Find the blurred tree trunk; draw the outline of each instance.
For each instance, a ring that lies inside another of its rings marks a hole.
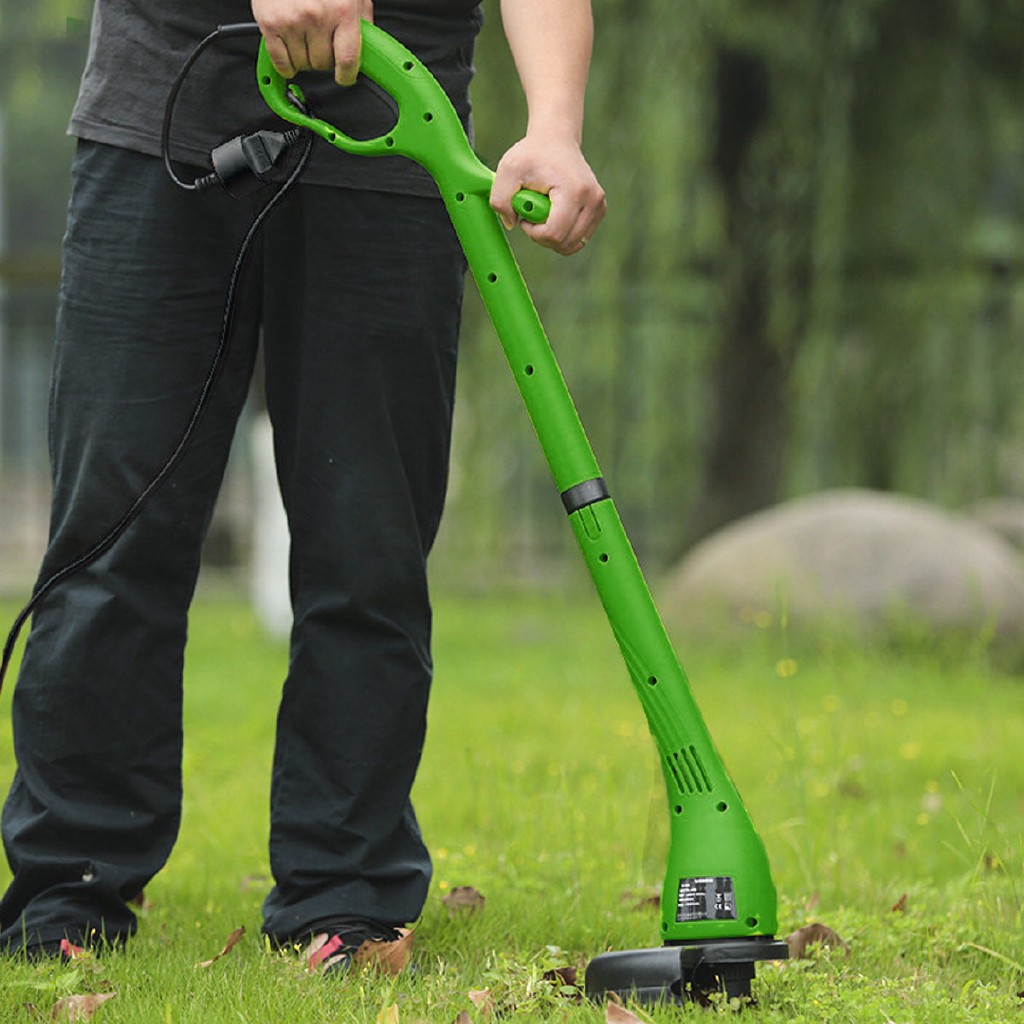
[[[757,141],[768,128],[771,101],[767,67],[760,55],[722,47],[716,53],[715,93],[717,120],[712,165],[723,199],[726,240],[722,307],[715,356],[709,377],[712,401],[705,455],[703,486],[689,525],[690,538],[697,539],[736,518],[778,500],[785,430],[784,395],[786,371],[780,347],[772,341],[770,325],[770,286],[763,220],[765,211],[751,204],[748,183]]]

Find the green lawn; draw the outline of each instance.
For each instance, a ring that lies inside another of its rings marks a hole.
[[[415,972],[388,979],[364,973],[337,985],[303,973],[298,963],[262,949],[259,908],[267,887],[266,806],[275,706],[286,655],[282,645],[264,639],[244,605],[205,601],[195,608],[187,667],[186,804],[180,841],[169,864],[148,889],[138,937],[126,953],[69,968],[0,964],[0,1022],[45,1020],[65,994],[117,992],[95,1015],[100,1022],[435,1022],[452,1024],[464,1009],[475,1022],[500,1014],[518,1021],[600,1021],[605,1011],[567,999],[542,977],[552,966],[580,965],[602,950],[657,945],[658,911],[637,905],[660,882],[667,821],[662,784],[643,716],[596,602],[584,594],[441,596],[436,600],[436,676],[429,741],[416,792],[417,811],[435,857],[435,883],[414,943]],[[1024,681],[1001,674],[981,655],[856,649],[847,643],[791,646],[771,630],[753,630],[745,641],[680,651],[717,744],[768,846],[780,895],[781,935],[817,920],[836,930],[851,947],[759,969],[752,1019],[768,1022],[1000,1022],[1024,1018],[1024,827]],[[487,899],[481,913],[450,915],[441,898],[459,885],[475,886]],[[733,1011],[692,1007],[638,1011],[641,1018],[662,1021]],[[7,724],[10,683],[1,706],[0,769],[6,780],[13,765]],[[248,934],[231,954],[207,969],[196,969],[241,925]],[[468,992],[489,988],[495,1011],[474,1007]]]

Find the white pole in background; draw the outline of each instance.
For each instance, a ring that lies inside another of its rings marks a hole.
[[[287,637],[292,624],[288,569],[290,540],[288,524],[277,481],[273,449],[273,436],[269,418],[265,413],[254,417],[250,433],[253,465],[254,513],[251,588],[252,601],[259,620],[271,635],[281,638]]]
[[[4,431],[6,408],[6,389],[8,377],[5,359],[6,350],[5,345],[7,320],[6,285],[4,277],[0,274],[0,484],[3,480],[5,440]],[[6,224],[7,204],[5,166],[6,152],[6,125],[5,112],[0,108],[0,266],[6,255]],[[0,511],[3,507],[2,496],[0,498]]]

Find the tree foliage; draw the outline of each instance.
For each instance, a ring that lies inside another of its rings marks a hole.
[[[534,269],[535,254],[524,254],[541,308],[615,494],[640,548],[656,560],[671,558],[695,538],[741,514],[793,494],[836,485],[866,485],[909,492],[953,504],[1020,489],[1019,345],[1024,198],[1019,171],[1024,139],[1020,53],[1024,51],[1024,15],[998,0],[699,0],[695,2],[596,0],[598,37],[589,102],[586,150],[609,191],[610,212],[600,240],[575,264]],[[490,61],[500,44],[492,35],[478,62],[490,90],[478,108],[480,133],[495,154],[517,129],[505,121],[487,124],[487,109],[509,109],[517,90],[510,70]],[[532,468],[518,468],[508,491],[535,489]],[[481,384],[471,362],[463,395]]]
[[[641,553],[657,563],[672,558],[697,537],[751,509],[819,487],[858,484],[905,491],[952,504],[1024,490],[1023,421],[1017,389],[1024,357],[1016,340],[1022,320],[1024,100],[1024,13],[998,0],[594,0],[597,33],[584,145],[609,194],[609,218],[585,254],[565,261],[517,242],[517,252],[623,517]],[[568,548],[555,494],[480,306],[471,299],[467,309],[448,541],[476,559],[530,553],[537,565]],[[64,133],[85,51],[89,0],[0,0],[7,252],[53,257],[62,227],[70,149]],[[478,148],[492,165],[525,125],[522,97],[500,31],[496,0],[484,0],[489,23],[479,47],[475,105]]]
[[[0,50],[5,74],[0,78],[0,110],[3,120],[4,157],[2,175],[4,186],[5,240],[7,253],[52,260],[62,235],[72,143],[65,134],[87,48],[91,0],[32,0],[31,4],[12,0],[0,0]]]

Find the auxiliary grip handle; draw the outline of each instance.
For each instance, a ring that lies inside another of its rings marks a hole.
[[[550,213],[550,200],[547,195],[528,189],[521,189],[513,195],[512,206],[517,215],[524,220],[536,224],[545,223]]]

